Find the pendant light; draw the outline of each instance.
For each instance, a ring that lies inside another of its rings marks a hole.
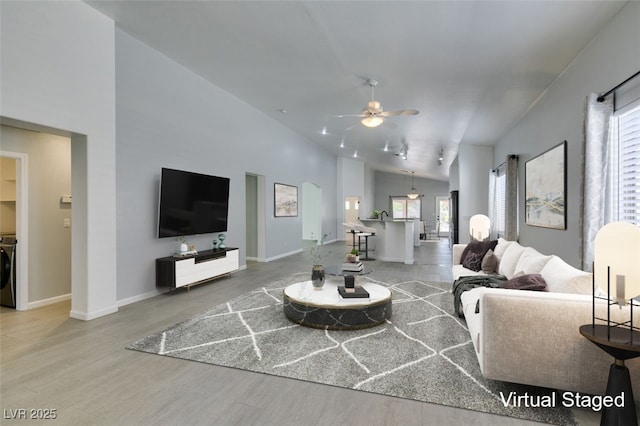
[[[407,195],[408,198],[412,200],[418,199],[419,195],[414,187],[414,173],[412,170],[411,174],[412,180],[412,185],[411,190]]]

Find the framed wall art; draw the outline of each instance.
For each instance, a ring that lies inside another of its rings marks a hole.
[[[567,221],[566,198],[567,178],[566,174],[567,152],[567,142],[564,141],[535,157],[525,163],[525,223],[528,225],[565,230]]]
[[[274,183],[274,213],[275,217],[294,217],[298,216],[298,187],[279,183]]]

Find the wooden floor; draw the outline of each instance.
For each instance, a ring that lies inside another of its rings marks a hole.
[[[268,263],[250,263],[247,269],[208,284],[159,296],[123,307],[115,314],[85,322],[68,318],[70,303],[62,303],[28,311],[19,312],[5,308],[0,309],[0,394],[1,424],[44,424],[42,420],[9,420],[13,415],[30,414],[55,414],[57,420],[45,424],[77,425],[451,425],[519,425],[535,423],[459,409],[210,365],[141,353],[123,349],[130,343],[284,275],[309,269],[310,262],[301,254]],[[415,271],[416,278],[424,280],[450,280],[451,257],[448,240],[427,242],[415,249],[416,265],[392,264],[399,269]],[[598,424],[598,417],[580,412],[581,424]],[[341,256],[345,251],[342,243],[334,243],[329,248]]]

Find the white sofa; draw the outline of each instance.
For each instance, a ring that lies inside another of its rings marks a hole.
[[[592,322],[592,275],[572,267],[556,256],[543,255],[531,247],[525,247],[516,242],[499,239],[494,251],[499,263],[496,272],[510,278],[522,272],[526,274],[541,274],[547,284],[548,292],[479,287],[463,292],[461,298],[462,308],[476,353],[482,374],[490,379],[538,386],[561,390],[603,395],[605,391],[609,369],[614,359],[579,333],[579,326]],[[466,245],[457,244],[453,246],[453,280],[462,276],[484,274],[467,269],[461,265],[461,256]],[[635,400],[640,400],[640,358],[625,361],[630,371]],[[621,309],[614,307],[612,314],[618,318],[629,318],[628,307]],[[606,303],[596,303],[600,317],[606,317]]]

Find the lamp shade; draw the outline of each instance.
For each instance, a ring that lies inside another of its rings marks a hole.
[[[482,241],[488,238],[490,233],[490,219],[485,215],[480,214],[476,214],[470,218],[470,222],[469,225],[470,229],[470,233],[472,240]]]
[[[407,198],[414,200],[418,198],[419,196],[420,195],[416,192],[411,192],[407,194]]]
[[[614,222],[606,225],[600,229],[596,235],[594,243],[594,277],[596,285],[605,292],[607,292],[607,283],[610,283],[610,296],[619,301],[628,300],[640,296],[640,227],[626,222]],[[606,275],[609,269],[609,277]]]

